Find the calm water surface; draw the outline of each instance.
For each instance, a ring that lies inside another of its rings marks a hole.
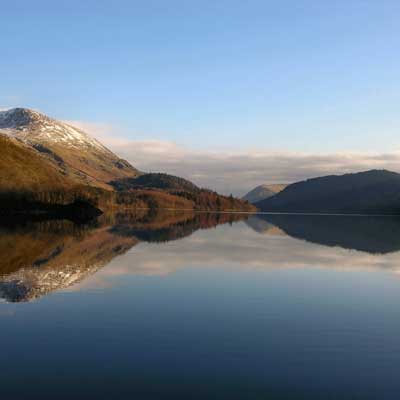
[[[0,378],[2,399],[341,399],[398,399],[400,394],[400,218],[380,217],[198,214],[110,215],[90,225],[78,226],[66,221],[37,222],[23,225],[3,224],[0,229],[0,332],[2,369]]]

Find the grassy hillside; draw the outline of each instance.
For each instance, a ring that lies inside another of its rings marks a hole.
[[[0,147],[1,151],[0,158],[0,187],[3,191],[10,190],[30,190],[34,191],[38,190],[57,189],[65,188],[72,185],[72,181],[58,170],[49,162],[44,159],[35,151],[20,143],[16,140],[0,134]]]
[[[112,186],[108,183],[116,178],[121,179],[132,177],[139,175],[139,171],[137,170],[124,160],[118,158],[110,152],[90,151],[86,149],[82,149],[78,152],[56,143],[46,143],[43,147],[48,154],[52,154],[57,162],[61,161],[65,173],[75,181],[81,184],[99,187],[104,189],[111,190]]]

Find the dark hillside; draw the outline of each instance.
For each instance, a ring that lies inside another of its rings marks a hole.
[[[263,211],[286,212],[339,213],[394,214],[400,213],[400,174],[384,170],[371,170],[365,172],[335,176],[328,176],[311,179],[290,185],[281,192],[270,198],[257,203],[256,206]]]
[[[165,190],[181,191],[198,192],[200,189],[195,185],[191,182],[183,178],[182,178],[164,173],[147,173],[149,174],[144,174],[135,178],[127,178],[111,182],[111,185],[117,190],[127,190],[141,188],[149,188]]]

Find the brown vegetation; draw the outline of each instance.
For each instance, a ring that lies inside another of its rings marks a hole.
[[[136,181],[141,183],[124,191],[107,190],[96,186],[79,184],[53,163],[36,151],[15,139],[0,135],[0,215],[15,213],[47,212],[66,216],[74,211],[74,206],[68,210],[64,206],[71,205],[89,205],[88,211],[83,211],[92,215],[93,211],[89,207],[95,207],[103,211],[120,207],[132,209],[151,208],[228,211],[255,211],[254,207],[247,202],[230,197],[218,195],[217,193],[199,188],[184,179],[163,174],[147,174]]]

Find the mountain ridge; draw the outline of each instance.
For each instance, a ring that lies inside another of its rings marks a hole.
[[[272,197],[255,204],[263,211],[279,212],[320,213],[360,213],[371,214],[375,213],[392,214],[400,214],[400,174],[391,171],[375,169],[356,173],[350,173],[342,175],[332,175],[309,179],[289,185],[281,192]]]

